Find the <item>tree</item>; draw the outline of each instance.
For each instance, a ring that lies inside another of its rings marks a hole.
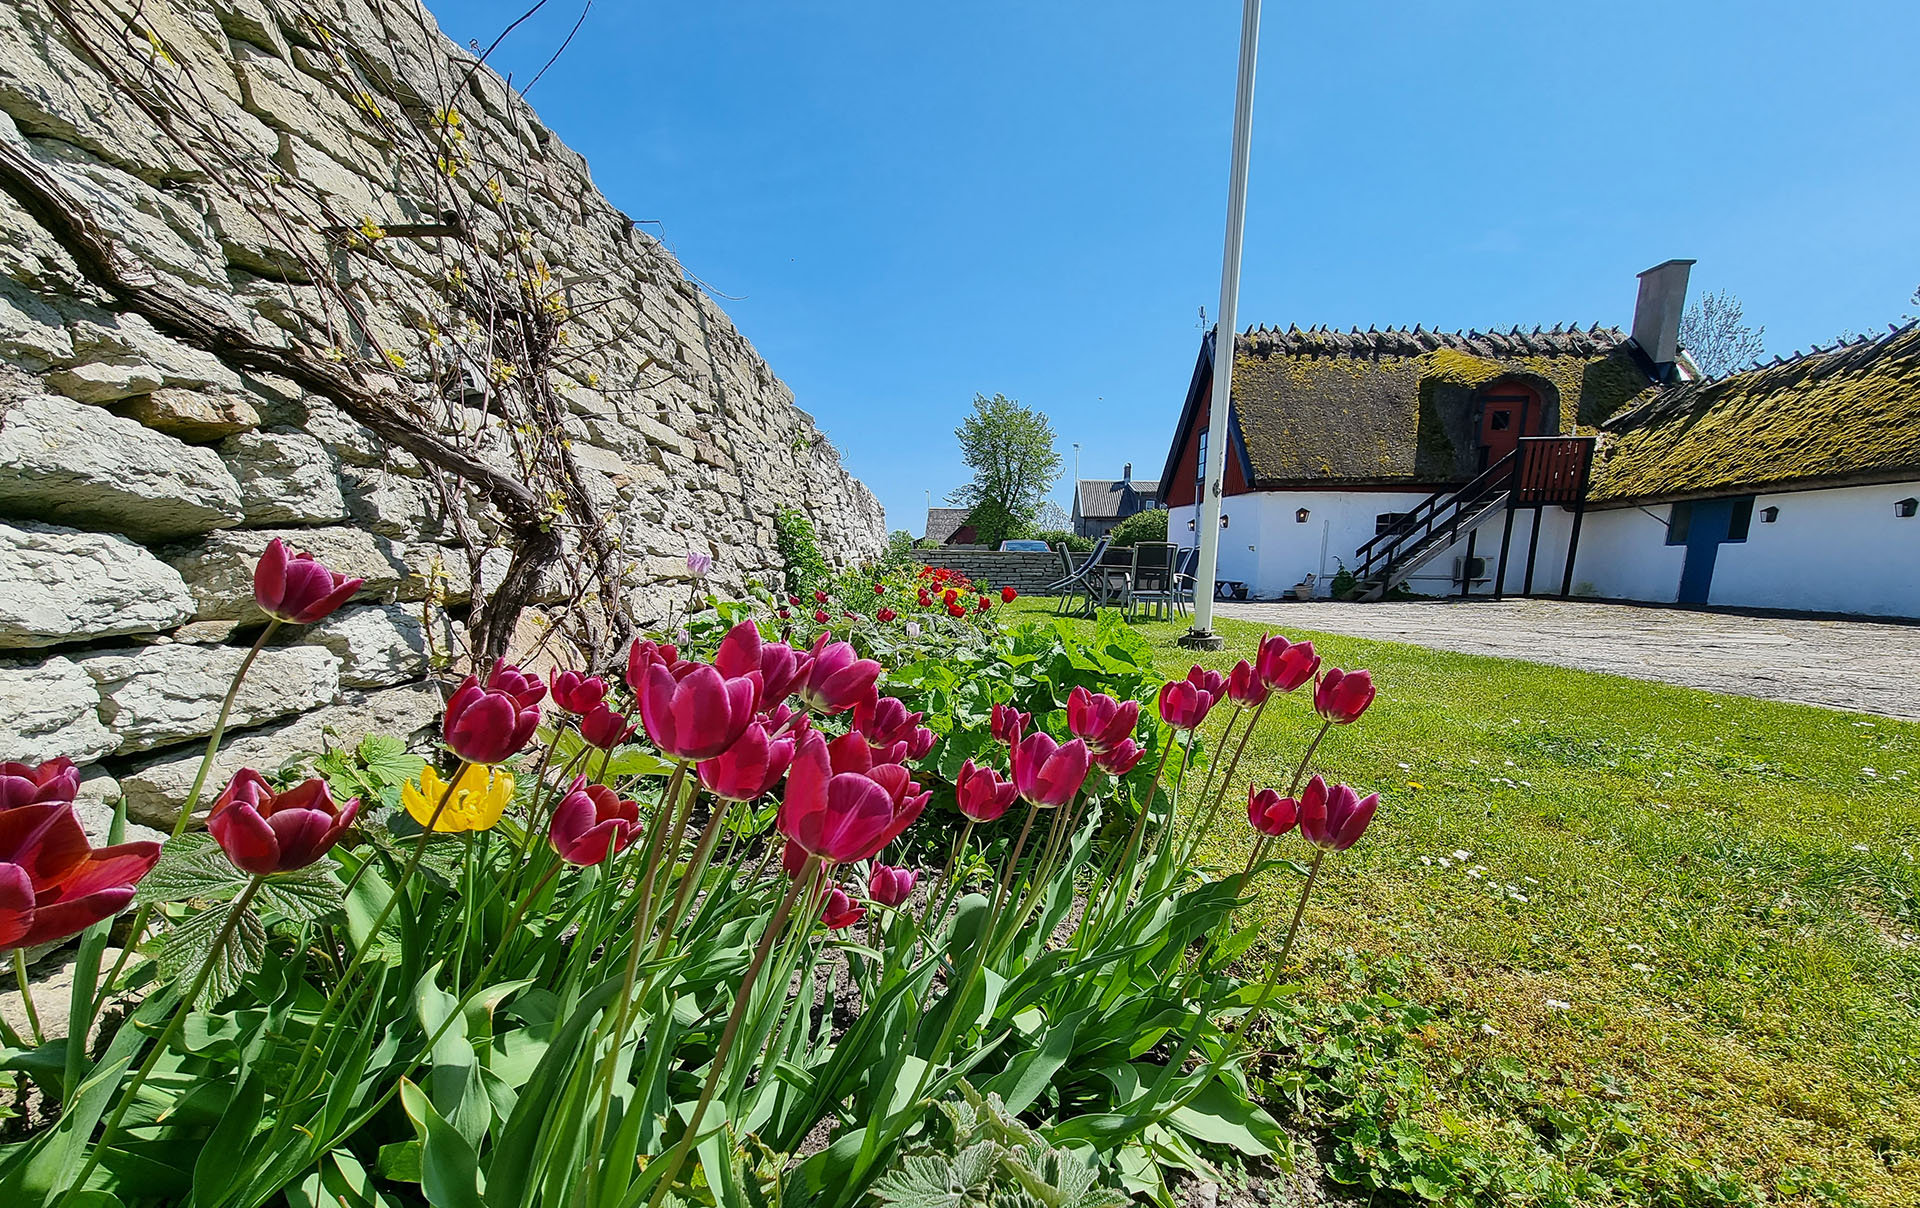
[[[976,394],[971,412],[955,432],[965,464],[973,471],[973,480],[950,494],[950,503],[977,508],[990,503],[1005,511],[1020,527],[1030,523],[1061,472],[1061,459],[1054,447],[1055,435],[1045,414],[997,393],[991,398]]]
[[[1112,545],[1119,547],[1131,546],[1143,541],[1163,541],[1167,539],[1169,513],[1164,509],[1155,508],[1136,513],[1122,520],[1109,533]]]
[[[1764,352],[1764,327],[1750,328],[1743,321],[1743,308],[1739,300],[1728,291],[1706,292],[1684,312],[1679,331],[1679,342],[1703,374],[1710,378],[1717,378],[1758,359]]]

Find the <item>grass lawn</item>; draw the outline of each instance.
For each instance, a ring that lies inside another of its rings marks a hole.
[[[1380,696],[1360,723],[1328,734],[1314,767],[1384,798],[1373,827],[1355,849],[1329,857],[1301,937],[1306,966],[1265,1078],[1297,1119],[1330,1136],[1334,1172],[1443,1198],[1527,1202],[1920,1204],[1920,725],[1537,665],[1315,633],[1287,633],[1312,640],[1331,665],[1373,670]],[[1270,704],[1209,842],[1212,861],[1237,869],[1251,847],[1243,807],[1247,781],[1282,789],[1317,722],[1305,699]],[[1139,625],[1165,675],[1180,676],[1194,659],[1174,644],[1185,623]],[[1263,881],[1257,906],[1282,930],[1299,882],[1282,871]],[[1224,620],[1227,650],[1200,661],[1223,670],[1254,651],[1260,627]],[[1009,612],[1050,615],[1051,600],[1021,600]]]

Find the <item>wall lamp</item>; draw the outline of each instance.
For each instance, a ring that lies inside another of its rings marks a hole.
[[[1296,511],[1295,518],[1297,523],[1307,523],[1311,514],[1309,508],[1301,507]]]
[[[1900,518],[1913,518],[1920,509],[1920,499],[1909,497],[1898,501],[1894,504],[1896,516]]]
[[[1780,509],[1776,506],[1770,506],[1761,510],[1760,516],[1763,523],[1773,523],[1777,521]]]

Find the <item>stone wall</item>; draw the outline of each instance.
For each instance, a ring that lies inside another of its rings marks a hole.
[[[983,547],[944,546],[930,549],[915,549],[914,556],[923,565],[948,568],[958,571],[977,583],[994,587],[1012,586],[1021,594],[1040,594],[1045,587],[1061,579],[1064,573],[1058,552],[1035,552],[1001,551]]]
[[[325,400],[282,378],[242,370],[115,304],[8,187],[0,190],[0,759],[39,760],[64,753],[87,766],[87,800],[96,806],[123,792],[133,818],[158,826],[178,812],[228,679],[263,620],[248,594],[251,564],[273,535],[367,581],[355,602],[318,627],[292,631],[263,653],[235,707],[234,731],[210,784],[246,761],[263,767],[374,731],[416,735],[433,724],[475,578],[461,529],[489,532],[488,510]],[[102,30],[118,29],[132,68],[199,91],[198,116],[271,171],[260,179],[311,204],[375,224],[432,221],[433,201],[401,170],[386,118],[419,115],[425,98],[455,79],[467,145],[511,148],[513,155],[433,182],[494,203],[476,208],[561,280],[598,293],[569,317],[570,333],[594,354],[549,372],[588,494],[615,521],[632,609],[644,622],[686,598],[689,550],[717,552],[712,578],[724,590],[779,572],[773,514],[789,503],[810,513],[829,557],[843,566],[877,553],[885,536],[883,512],[761,357],[664,248],[594,190],[585,162],[411,0],[100,0],[71,6]],[[216,157],[131,104],[61,24],[48,0],[11,0],[0,7],[0,140],[64,183],[133,262],[270,341],[314,347],[332,319],[289,246],[326,228],[267,223],[238,201]],[[401,283],[421,266],[402,240],[373,258],[337,254],[344,286],[369,298],[367,324],[404,342],[411,317],[383,309],[380,272]]]

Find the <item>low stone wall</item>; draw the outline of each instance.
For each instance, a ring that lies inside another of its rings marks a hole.
[[[930,549],[915,549],[915,558],[924,565],[949,568],[964,574],[971,580],[997,588],[1011,585],[1020,594],[1041,594],[1047,586],[1064,577],[1059,553],[1001,551],[983,547],[946,546]]]

